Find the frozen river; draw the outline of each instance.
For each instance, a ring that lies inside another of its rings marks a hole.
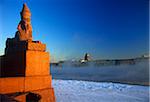
[[[125,64],[123,65],[115,65],[109,66],[111,65],[105,66],[96,66],[92,64],[83,66],[78,66],[68,65],[69,62],[63,63],[62,66],[51,66],[51,73],[53,77],[53,79],[78,80],[96,81],[101,82],[113,82],[128,83],[135,84],[148,85],[149,83],[149,63],[147,59],[146,61],[144,61],[136,62],[136,64],[130,65]]]

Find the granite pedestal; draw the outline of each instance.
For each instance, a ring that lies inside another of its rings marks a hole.
[[[41,102],[55,102],[55,99],[54,90],[52,87],[52,78],[50,74],[50,56],[48,52],[46,52],[46,45],[39,42],[35,42],[33,41],[29,42],[25,41],[13,43],[13,41],[7,41],[7,46],[5,50],[5,55],[1,57],[1,65],[0,70],[1,74],[0,83],[0,94],[7,94],[16,96],[12,98],[14,98],[14,99],[22,102],[26,102],[27,97],[28,93],[33,93],[38,94],[41,98]],[[14,95],[18,94],[17,95],[17,96]],[[10,40],[12,39],[7,39]]]

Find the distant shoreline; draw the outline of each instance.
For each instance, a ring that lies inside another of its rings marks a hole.
[[[54,62],[50,63],[50,65],[55,66],[61,66],[65,63],[66,63],[79,67],[79,66],[83,66],[87,64],[91,64],[89,63],[94,62],[94,65],[98,66],[111,65],[123,65],[121,64],[133,65],[141,61],[145,60],[149,60],[149,57],[139,57],[137,58],[123,59],[104,59],[94,60],[82,62],[79,61],[81,60],[77,61],[78,60],[72,61],[64,61]]]
[[[120,83],[124,83],[128,84],[137,85],[150,86],[149,77],[149,60],[145,59],[140,59],[135,61],[135,64],[127,64],[113,65],[109,64],[103,65],[95,65],[95,62],[90,62],[82,64],[80,63],[75,63],[65,62],[62,64],[57,66],[53,65],[51,65],[51,73],[53,78],[55,79],[72,80],[81,80],[86,81],[103,82],[109,82]]]

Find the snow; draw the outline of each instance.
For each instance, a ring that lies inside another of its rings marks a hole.
[[[145,86],[133,85],[123,84],[107,82],[94,82],[86,81],[68,80],[57,80],[53,79],[52,83],[55,91],[56,99],[57,102],[149,102],[149,86]]]

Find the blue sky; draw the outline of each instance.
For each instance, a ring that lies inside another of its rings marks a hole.
[[[84,53],[89,52],[94,59],[103,59],[110,58],[108,59],[119,58],[128,58],[135,57],[148,52],[149,42],[149,1],[147,0],[0,0],[0,42],[1,40],[0,49],[0,54],[2,55],[4,51],[5,46],[5,42],[8,37],[14,37],[15,33],[17,30],[17,26],[20,20],[20,12],[22,8],[23,3],[26,2],[32,13],[32,18],[33,36],[34,40],[39,40],[47,44],[47,51],[49,51],[51,55],[52,60],[74,59],[79,59],[83,57]]]

